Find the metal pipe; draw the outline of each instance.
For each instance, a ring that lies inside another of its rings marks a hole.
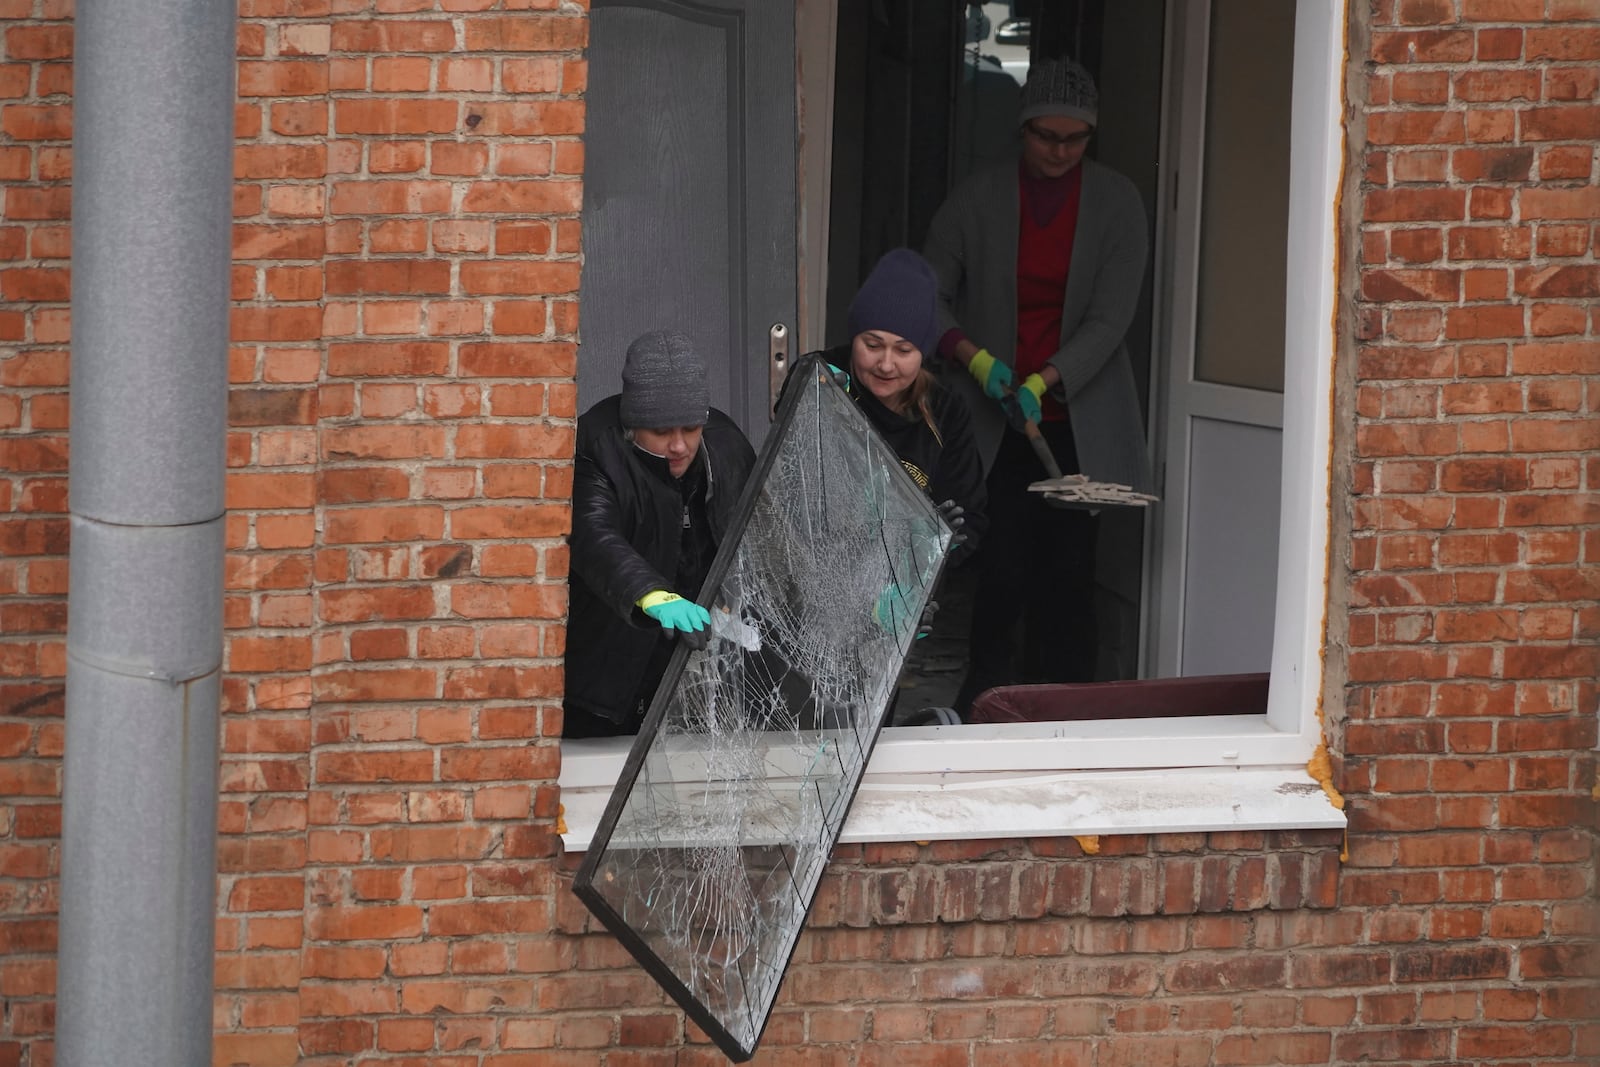
[[[56,1060],[65,1067],[135,1063],[207,1065],[211,1060],[225,447],[236,7],[223,0],[80,0],[75,14],[72,272],[71,533]]]

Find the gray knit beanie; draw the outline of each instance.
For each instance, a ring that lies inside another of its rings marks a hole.
[[[629,428],[662,429],[685,426],[703,426],[707,423],[710,403],[706,363],[688,336],[678,332],[659,330],[645,333],[631,343],[626,353],[620,407],[622,425]]]
[[[884,330],[912,342],[926,359],[933,359],[940,336],[937,315],[937,278],[931,265],[919,253],[907,248],[890,250],[881,258],[863,283],[847,311],[847,324],[852,338],[867,330]]]
[[[1023,91],[1023,102],[1018,123],[1025,123],[1036,117],[1065,116],[1081,120],[1093,127],[1098,125],[1098,94],[1093,80],[1086,69],[1075,60],[1064,58],[1034,61],[1029,69]]]

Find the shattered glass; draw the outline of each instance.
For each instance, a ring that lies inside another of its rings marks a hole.
[[[860,782],[951,539],[950,529],[821,363],[797,367],[740,509],[700,598],[714,618],[707,649],[676,651],[573,886],[581,899],[728,1055],[739,1062],[753,1055],[817,887]]]

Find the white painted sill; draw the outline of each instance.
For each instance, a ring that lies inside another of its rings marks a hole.
[[[1316,740],[1273,731],[1262,715],[1177,719],[1004,724],[886,729],[878,743],[839,840],[847,843],[1287,829],[1343,829],[1347,821],[1304,767]],[[586,851],[623,767],[633,738],[564,740],[560,781],[567,852]]]

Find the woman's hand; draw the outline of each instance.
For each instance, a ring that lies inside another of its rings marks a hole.
[[[705,649],[709,638],[710,613],[697,603],[665,590],[656,590],[647,594],[637,602],[646,615],[660,624],[664,630],[677,632],[687,645],[696,649]]]
[[[985,349],[979,349],[967,364],[967,370],[991,400],[1002,401],[1011,389],[1014,378],[1010,367],[998,361]]]

